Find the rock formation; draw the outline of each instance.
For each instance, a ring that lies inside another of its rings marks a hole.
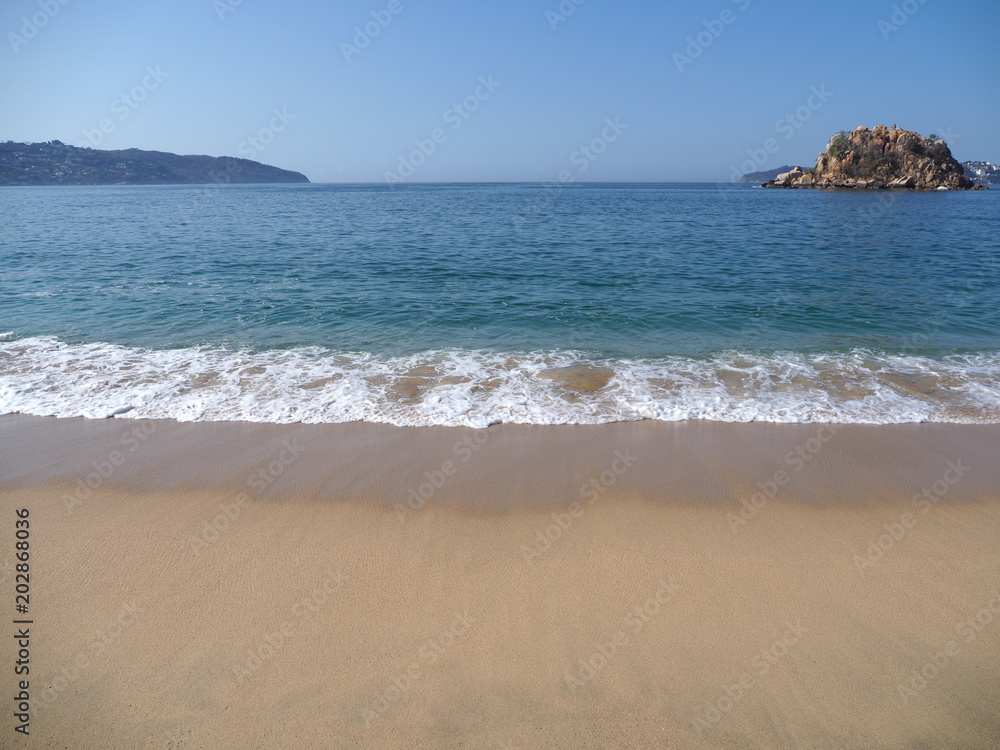
[[[878,126],[871,130],[863,126],[850,133],[842,132],[832,136],[825,152],[820,154],[814,168],[805,170],[798,166],[761,185],[770,188],[801,188],[963,190],[984,188],[967,177],[961,164],[955,160],[945,142],[934,137],[926,138],[915,132],[893,127]]]

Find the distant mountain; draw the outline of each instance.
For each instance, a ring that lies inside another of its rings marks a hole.
[[[988,185],[1000,185],[1000,166],[995,165],[990,162],[980,161],[967,161],[961,163],[966,175],[971,179],[978,183]]]
[[[134,149],[110,151],[70,146],[58,141],[31,143],[0,142],[0,185],[145,185],[170,184],[309,183],[308,178],[302,174],[240,158],[193,155],[184,156],[163,152]]]
[[[760,183],[775,179],[779,174],[791,171],[794,168],[790,165],[786,165],[781,167],[770,170],[757,172],[753,172],[742,175],[737,182],[744,183]]]

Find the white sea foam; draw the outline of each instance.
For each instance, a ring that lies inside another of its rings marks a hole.
[[[484,351],[444,350],[393,358],[312,348],[259,352],[203,347],[166,350],[131,348],[110,344],[68,344],[48,336],[7,341],[0,335],[0,412],[68,417],[171,418],[182,421],[228,421],[328,423],[362,421],[407,425],[460,425],[482,427],[495,423],[588,424],[639,419],[851,423],[949,422],[1000,423],[1000,353],[935,358],[880,354],[862,350],[837,354],[718,354],[708,358],[596,359],[571,351],[510,354]]]

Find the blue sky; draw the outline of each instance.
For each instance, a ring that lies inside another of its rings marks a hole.
[[[121,0],[5,0],[0,11],[0,139],[35,141],[58,139],[70,144],[249,157],[304,173],[317,182],[385,181],[390,174],[411,181],[619,181],[724,181],[748,166],[765,169],[787,164],[811,165],[833,132],[863,125],[889,124],[946,135],[957,158],[1000,161],[1000,44],[1000,3],[995,0],[885,2],[868,0],[820,3],[797,0],[615,0],[507,0],[490,4],[453,0],[172,0],[155,4]]]

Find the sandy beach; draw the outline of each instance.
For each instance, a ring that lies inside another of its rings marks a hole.
[[[4,648],[3,687],[8,698],[18,695],[17,678],[30,680],[30,737],[17,734],[9,702],[0,747],[139,748],[995,748],[1000,741],[1000,425],[801,425],[640,422],[587,427],[400,428],[375,425],[272,425],[0,417],[0,491],[4,516],[0,590],[13,603],[16,510],[29,510],[31,599],[30,617],[30,677],[15,677],[16,646]]]

